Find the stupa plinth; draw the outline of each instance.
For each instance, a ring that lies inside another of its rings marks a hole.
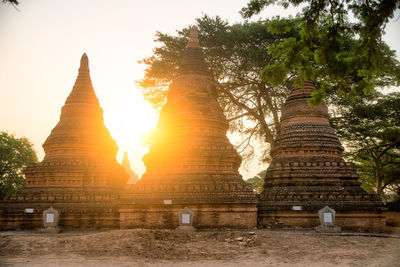
[[[303,86],[294,88],[282,108],[281,125],[274,147],[271,153],[272,161],[266,173],[264,189],[260,196],[258,219],[260,227],[298,227],[313,228],[319,224],[318,215],[318,210],[326,206],[333,208],[336,212],[336,223],[343,229],[366,230],[374,230],[378,231],[384,228],[383,206],[379,197],[374,194],[367,194],[360,186],[357,174],[352,164],[345,162],[342,156],[343,149],[339,140],[329,122],[328,109],[324,103],[318,106],[309,106],[307,101],[315,88],[310,81],[305,81]]]
[[[197,27],[192,27],[190,34],[190,39],[187,46],[185,55],[180,67],[179,74],[170,85],[166,104],[161,110],[155,138],[149,152],[143,158],[146,168],[146,173],[127,193],[125,201],[120,210],[121,216],[121,227],[175,228],[179,225],[178,211],[184,208],[188,208],[194,212],[193,224],[194,228],[214,228],[218,227],[241,228],[251,228],[256,226],[256,206],[257,200],[250,185],[245,183],[238,171],[241,162],[241,158],[228,139],[226,135],[229,126],[221,108],[216,99],[215,85],[206,64],[198,39]]]
[[[45,156],[42,162],[29,166],[25,172],[26,183],[17,196],[3,200],[1,204],[3,212],[3,228],[14,228],[21,229],[42,227],[42,212],[52,206],[60,212],[60,218],[59,225],[64,228],[96,228],[100,227],[119,228],[119,222],[118,203],[119,195],[128,178],[124,170],[116,161],[117,146],[103,122],[103,111],[96,96],[91,82],[88,58],[84,53],[80,63],[79,73],[73,88],[61,110],[60,120],[46,140],[43,145]]]

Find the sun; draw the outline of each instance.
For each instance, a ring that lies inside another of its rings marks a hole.
[[[129,158],[133,171],[137,173],[140,177],[145,171],[145,167],[142,161],[142,156],[148,152],[148,148],[143,143],[143,136],[155,128],[158,118],[158,114],[143,98],[139,90],[133,90],[130,88],[120,90],[118,97],[114,94],[111,101],[110,96],[104,104],[104,121],[112,136],[117,142],[119,149],[117,160],[121,162],[124,150],[128,152]]]

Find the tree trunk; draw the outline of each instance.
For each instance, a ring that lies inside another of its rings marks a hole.
[[[383,196],[382,183],[381,170],[381,166],[379,162],[375,162],[375,174],[376,186],[376,190],[377,194],[381,197]]]

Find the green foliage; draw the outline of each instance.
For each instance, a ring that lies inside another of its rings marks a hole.
[[[11,196],[15,195],[25,180],[24,177],[23,172],[27,166],[38,161],[37,157],[32,144],[27,138],[17,138],[4,132],[0,132],[0,198],[7,196]]]
[[[347,156],[355,165],[360,176],[360,180],[365,190],[369,192],[376,192],[385,198],[399,191],[400,185],[400,93],[392,93],[387,95],[380,94],[376,94],[369,97],[358,97],[355,102],[342,103],[340,112],[341,116],[332,120],[333,124],[337,130],[338,135],[345,141],[345,145],[349,152]]]
[[[266,170],[263,170],[255,176],[244,181],[247,181],[245,182],[251,184],[253,188],[253,191],[257,194],[261,194],[263,190],[264,183],[264,179],[266,174]]]
[[[3,3],[9,3],[13,5],[18,5],[19,4],[18,0],[2,0]]]
[[[342,1],[306,0],[251,0],[241,12],[244,17],[249,17],[260,12],[267,6],[274,4],[279,4],[285,6],[304,4],[303,12],[295,18],[274,18],[269,25],[269,32],[276,34],[283,33],[293,29],[299,29],[300,35],[295,38],[285,39],[269,48],[269,52],[276,60],[273,65],[267,64],[261,72],[262,79],[275,85],[284,84],[287,76],[294,72],[298,73],[295,83],[299,84],[305,79],[311,79],[319,85],[319,90],[315,92],[310,100],[311,104],[318,104],[329,92],[334,91],[339,95],[353,99],[359,95],[373,93],[376,88],[391,85],[400,85],[400,68],[399,63],[395,58],[395,54],[382,40],[385,26],[389,19],[393,17],[394,11],[400,7],[400,1],[371,1],[349,0]],[[355,23],[348,20],[349,12],[355,19]]]
[[[219,102],[230,121],[230,130],[241,133],[244,139],[238,149],[245,158],[252,154],[251,140],[255,139],[267,144],[263,159],[268,159],[267,148],[272,147],[279,125],[279,111],[292,85],[301,85],[304,79],[313,79],[317,88],[313,93],[309,103],[318,104],[333,92],[353,98],[362,93],[370,93],[374,91],[375,86],[379,87],[394,84],[400,73],[398,63],[394,58],[394,53],[382,41],[376,54],[379,59],[374,65],[373,72],[363,65],[365,58],[360,53],[359,40],[352,31],[346,31],[339,27],[335,30],[331,30],[331,23],[326,16],[324,20],[318,20],[318,27],[315,31],[313,40],[309,39],[310,35],[309,26],[302,17],[267,20],[252,22],[237,23],[232,25],[218,17],[213,18],[205,15],[197,20],[200,42],[203,47],[205,58],[215,80]],[[165,103],[170,81],[176,76],[188,39],[189,27],[177,32],[179,36],[172,36],[160,33],[156,33],[156,41],[160,43],[152,56],[141,61],[146,67],[145,77],[137,83],[143,88],[144,97],[158,109]]]

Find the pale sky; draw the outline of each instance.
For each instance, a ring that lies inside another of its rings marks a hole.
[[[20,0],[19,11],[8,5],[0,3],[0,131],[7,131],[19,137],[25,136],[32,141],[41,161],[44,155],[42,144],[58,122],[61,109],[74,84],[77,74],[81,55],[86,52],[88,56],[93,86],[104,112],[105,124],[118,144],[120,149],[117,157],[121,161],[123,151],[128,151],[132,168],[141,175],[145,170],[141,159],[147,150],[141,144],[141,136],[155,126],[158,116],[143,99],[139,88],[135,85],[135,81],[143,78],[144,66],[136,62],[151,55],[153,48],[157,45],[154,41],[156,31],[173,34],[179,29],[195,24],[195,19],[205,14],[214,16],[218,15],[232,23],[243,21],[238,12],[249,1],[245,0],[203,0],[199,1],[179,0],[119,0],[115,1],[93,0]],[[400,32],[399,11],[394,20],[387,27],[385,41],[396,51],[399,59],[400,45]],[[247,170],[241,167],[241,172],[245,179],[251,177],[266,167],[254,161]],[[296,12],[280,8],[269,8],[262,13],[261,17],[280,15],[285,16]]]

